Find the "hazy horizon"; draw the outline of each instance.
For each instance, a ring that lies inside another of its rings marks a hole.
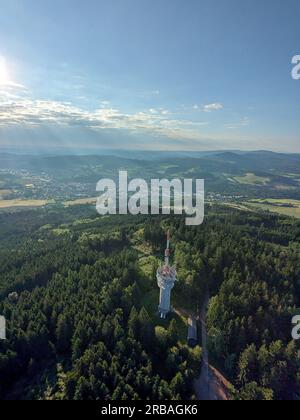
[[[29,156],[72,156],[76,157],[93,156],[110,156],[123,157],[135,159],[141,159],[144,154],[146,158],[152,155],[156,158],[160,156],[163,157],[172,156],[196,158],[219,154],[230,153],[234,153],[243,155],[264,153],[268,154],[292,156],[293,155],[300,155],[300,153],[286,152],[278,152],[270,150],[248,150],[230,149],[200,150],[196,151],[184,150],[157,150],[121,149],[94,149],[90,150],[86,149],[53,149],[36,150],[31,148],[27,148],[26,151],[18,149],[4,148],[0,147],[0,152],[4,155]]]

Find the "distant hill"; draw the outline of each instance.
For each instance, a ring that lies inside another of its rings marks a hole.
[[[5,153],[0,155],[0,169],[16,169],[21,168],[34,171],[43,169],[46,170],[73,168],[79,167],[85,165],[91,166],[104,164],[106,166],[112,165],[114,167],[127,165],[130,167],[133,165],[143,166],[145,162],[174,163],[185,167],[189,164],[198,164],[206,167],[213,167],[220,171],[229,168],[234,168],[238,171],[245,170],[260,170],[265,171],[280,170],[284,171],[291,170],[300,171],[300,154],[282,154],[264,151],[250,152],[231,151],[220,152],[216,151],[212,152],[125,152],[118,151],[109,155],[84,155],[80,156],[74,155],[23,155],[9,154]]]
[[[207,187],[207,191],[235,195],[245,194],[252,197],[277,198],[300,198],[299,188],[300,184],[300,154],[283,154],[264,151],[245,152],[237,151],[216,151],[203,153],[181,152],[160,153],[156,152],[121,152],[116,152],[117,155],[107,155],[103,156],[95,155],[71,156],[66,155],[48,156],[27,156],[8,154],[1,154],[0,159],[0,170],[18,173],[22,170],[38,176],[45,173],[60,182],[72,182],[94,184],[102,177],[117,178],[119,170],[127,170],[131,178],[139,177],[148,180],[155,177],[179,178],[205,178]]]

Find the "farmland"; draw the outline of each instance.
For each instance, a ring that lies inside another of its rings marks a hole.
[[[300,200],[278,199],[270,199],[260,200],[252,200],[246,203],[250,207],[258,210],[267,211],[287,216],[294,217],[300,219]]]
[[[48,201],[44,200],[26,200],[17,199],[13,200],[0,200],[0,209],[6,209],[18,207],[22,208],[27,207],[42,207],[49,203]]]

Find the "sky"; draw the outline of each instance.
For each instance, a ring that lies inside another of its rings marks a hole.
[[[0,0],[0,149],[13,149],[24,152],[60,149],[95,151],[103,149],[150,150],[220,150],[224,149],[263,150],[300,153],[300,80],[296,81],[291,76],[293,56],[300,55],[299,30],[300,0],[160,0]]]

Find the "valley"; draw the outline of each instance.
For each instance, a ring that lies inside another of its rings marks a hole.
[[[297,399],[300,394],[300,383],[296,373],[300,362],[298,343],[291,340],[291,319],[300,309],[299,257],[300,253],[299,197],[295,190],[277,190],[278,175],[264,175],[248,163],[230,173],[226,168],[226,184],[220,172],[216,173],[210,157],[208,175],[205,220],[202,226],[186,227],[182,216],[99,216],[94,209],[95,193],[73,191],[74,169],[56,167],[40,174],[35,170],[30,186],[22,187],[22,177],[14,173],[14,182],[1,171],[1,187],[10,198],[1,200],[0,223],[0,312],[7,320],[7,341],[0,341],[0,399],[142,399],[149,398],[161,400],[201,398],[201,390],[209,381],[213,397],[237,400]],[[165,321],[158,316],[158,290],[156,272],[163,259],[166,233],[170,229],[172,234],[171,259],[177,268],[178,280],[172,293],[173,311]],[[183,159],[181,165],[118,159],[115,164],[129,165],[132,176],[137,176],[142,164],[146,175],[151,176],[154,167],[168,178],[190,173]],[[208,292],[210,296],[204,331],[198,323],[198,344],[194,349],[187,344],[188,314],[200,314]],[[101,169],[89,179],[90,187],[95,176],[107,176],[115,172],[103,158],[88,158],[102,161]],[[46,181],[53,185],[41,199],[35,186]],[[297,173],[288,161],[278,160],[283,172]],[[195,176],[203,174],[200,160],[193,161]],[[201,386],[197,389],[201,366],[208,367],[208,374],[202,369]],[[274,373],[272,366],[285,366]],[[64,184],[69,186],[63,199]],[[76,185],[87,185],[76,179]]]

